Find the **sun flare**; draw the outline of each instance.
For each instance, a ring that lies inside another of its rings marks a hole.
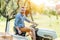
[[[53,0],[48,1],[50,0],[31,0],[31,3],[32,1],[35,5],[40,6],[42,4],[46,5],[44,6],[53,7],[53,9],[55,5],[55,1]]]

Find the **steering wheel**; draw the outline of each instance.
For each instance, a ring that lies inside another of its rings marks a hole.
[[[36,28],[34,27],[38,26],[38,24],[34,24],[29,27]]]

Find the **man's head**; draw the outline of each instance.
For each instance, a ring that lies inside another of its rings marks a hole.
[[[20,12],[23,14],[25,14],[25,9],[26,11],[25,7],[21,7]]]

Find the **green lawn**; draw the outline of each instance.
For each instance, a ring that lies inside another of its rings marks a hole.
[[[39,24],[37,27],[40,28],[46,28],[51,29],[55,31],[56,31],[58,37],[60,37],[60,16],[58,20],[57,21],[56,16],[51,16],[50,18],[46,15],[41,15],[37,14],[33,16],[35,22]],[[5,30],[5,25],[6,27],[5,22],[6,21],[1,21],[0,24],[0,32],[4,32]],[[13,33],[13,30],[14,20],[11,20],[10,23],[10,33]],[[30,24],[26,22],[25,21],[26,25],[26,26],[30,26]],[[29,18],[30,20],[30,17]]]

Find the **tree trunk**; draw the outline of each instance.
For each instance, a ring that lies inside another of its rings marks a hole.
[[[9,33],[10,25],[10,21],[7,15],[6,21],[6,25],[5,32]]]

